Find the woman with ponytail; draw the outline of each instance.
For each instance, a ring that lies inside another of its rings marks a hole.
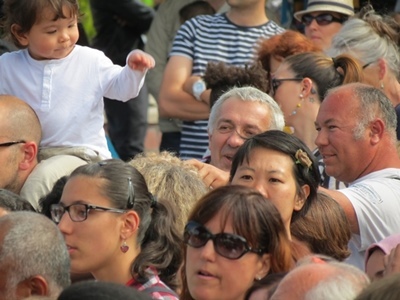
[[[120,160],[108,160],[97,163],[92,163],[79,167],[70,175],[64,188],[60,203],[52,205],[51,210],[52,218],[58,225],[65,238],[68,247],[71,260],[71,273],[91,273],[96,280],[113,282],[127,285],[149,294],[155,299],[178,299],[176,294],[172,289],[177,288],[176,274],[182,261],[182,256],[180,242],[180,234],[176,228],[174,211],[167,203],[159,202],[150,193],[143,177],[134,167]]]
[[[285,119],[286,131],[297,137],[305,143],[318,159],[321,166],[321,173],[323,177],[321,184],[327,188],[336,189],[345,187],[343,183],[338,182],[325,174],[322,159],[315,144],[317,133],[315,126],[315,121],[320,105],[329,89],[334,87],[353,82],[361,82],[363,78],[362,66],[354,59],[350,56],[346,55],[342,55],[332,58],[321,53],[313,52],[305,52],[287,57],[272,76],[271,83],[271,94],[280,106],[284,114]]]

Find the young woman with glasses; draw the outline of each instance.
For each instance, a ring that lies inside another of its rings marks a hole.
[[[169,288],[176,288],[176,273],[182,261],[180,241],[180,235],[176,228],[174,211],[165,203],[159,202],[149,193],[143,176],[129,164],[119,160],[107,160],[103,162],[87,164],[78,168],[71,174],[66,183],[59,204],[53,204],[51,208],[52,219],[57,223],[64,236],[69,252],[71,260],[71,273],[91,273],[97,280],[114,282],[127,285],[150,294],[155,299],[177,299],[176,294]]]
[[[240,186],[225,186],[212,191],[199,200],[191,212],[184,233],[185,250],[184,263],[182,270],[182,279],[183,287],[180,299],[184,300],[233,299],[243,299],[248,289],[253,285],[254,281],[259,280],[271,273],[280,272],[287,272],[293,264],[291,256],[291,246],[279,213],[272,203],[266,200],[258,191]]]

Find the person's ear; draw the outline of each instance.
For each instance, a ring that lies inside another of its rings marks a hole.
[[[28,170],[32,168],[32,165],[36,163],[37,161],[38,150],[38,146],[35,142],[31,141],[27,141],[22,145],[23,153],[23,159],[19,164],[19,168],[22,170]]]
[[[271,258],[270,254],[266,253],[267,254],[263,254],[260,259],[259,264],[258,270],[255,277],[255,280],[259,280],[263,278],[269,273],[271,266]]]
[[[302,85],[302,93],[305,98],[309,97],[311,94],[315,94],[316,92],[314,88],[313,87],[313,83],[311,79],[306,77],[306,78],[303,79],[301,83]]]
[[[384,122],[380,119],[377,119],[371,122],[369,127],[370,129],[370,135],[371,143],[374,145],[378,143],[382,138],[383,134],[385,130],[385,126]]]
[[[309,185],[306,184],[301,187],[302,191],[302,192],[297,195],[296,198],[294,205],[294,210],[296,211],[300,211],[304,205],[310,193],[310,189]]]
[[[379,78],[379,80],[383,80],[383,79],[385,76],[387,72],[387,65],[386,61],[382,58],[379,58],[378,60],[379,74],[378,72]]]
[[[22,33],[21,26],[17,24],[12,24],[11,27],[11,32],[13,35],[18,41],[21,46],[26,47],[28,46],[29,42],[27,38],[27,34],[26,33]]]
[[[138,230],[140,223],[140,218],[137,212],[133,210],[129,210],[123,215],[122,220],[121,237],[124,241],[125,240],[129,238]]]
[[[16,288],[16,292],[15,294],[22,298],[26,298],[32,296],[48,296],[49,292],[49,287],[47,282],[43,276],[39,275],[35,275],[19,283]]]

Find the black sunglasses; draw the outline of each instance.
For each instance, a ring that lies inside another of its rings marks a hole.
[[[276,92],[276,91],[281,84],[282,82],[287,81],[300,81],[304,79],[299,77],[295,77],[293,78],[280,78],[282,79],[272,78],[271,81],[271,91],[273,96]]]
[[[338,18],[333,16],[333,15],[326,13],[315,16],[311,16],[313,15],[307,14],[303,15],[301,19],[303,24],[306,26],[309,26],[312,22],[315,19],[318,25],[323,26],[331,24],[333,22],[344,23],[342,22],[346,21],[346,18]]]
[[[248,252],[252,252],[260,255],[265,252],[261,249],[252,249],[248,244],[245,238],[238,235],[226,233],[219,233],[214,235],[206,228],[202,225],[194,221],[189,221],[185,227],[184,236],[184,242],[188,245],[195,248],[200,248],[204,246],[211,239],[213,242],[215,251],[220,255],[228,259],[234,260],[238,259]]]

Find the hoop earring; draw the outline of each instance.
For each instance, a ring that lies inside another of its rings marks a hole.
[[[122,253],[126,253],[129,249],[129,247],[126,243],[126,240],[124,240],[122,246],[121,244],[120,249]]]

